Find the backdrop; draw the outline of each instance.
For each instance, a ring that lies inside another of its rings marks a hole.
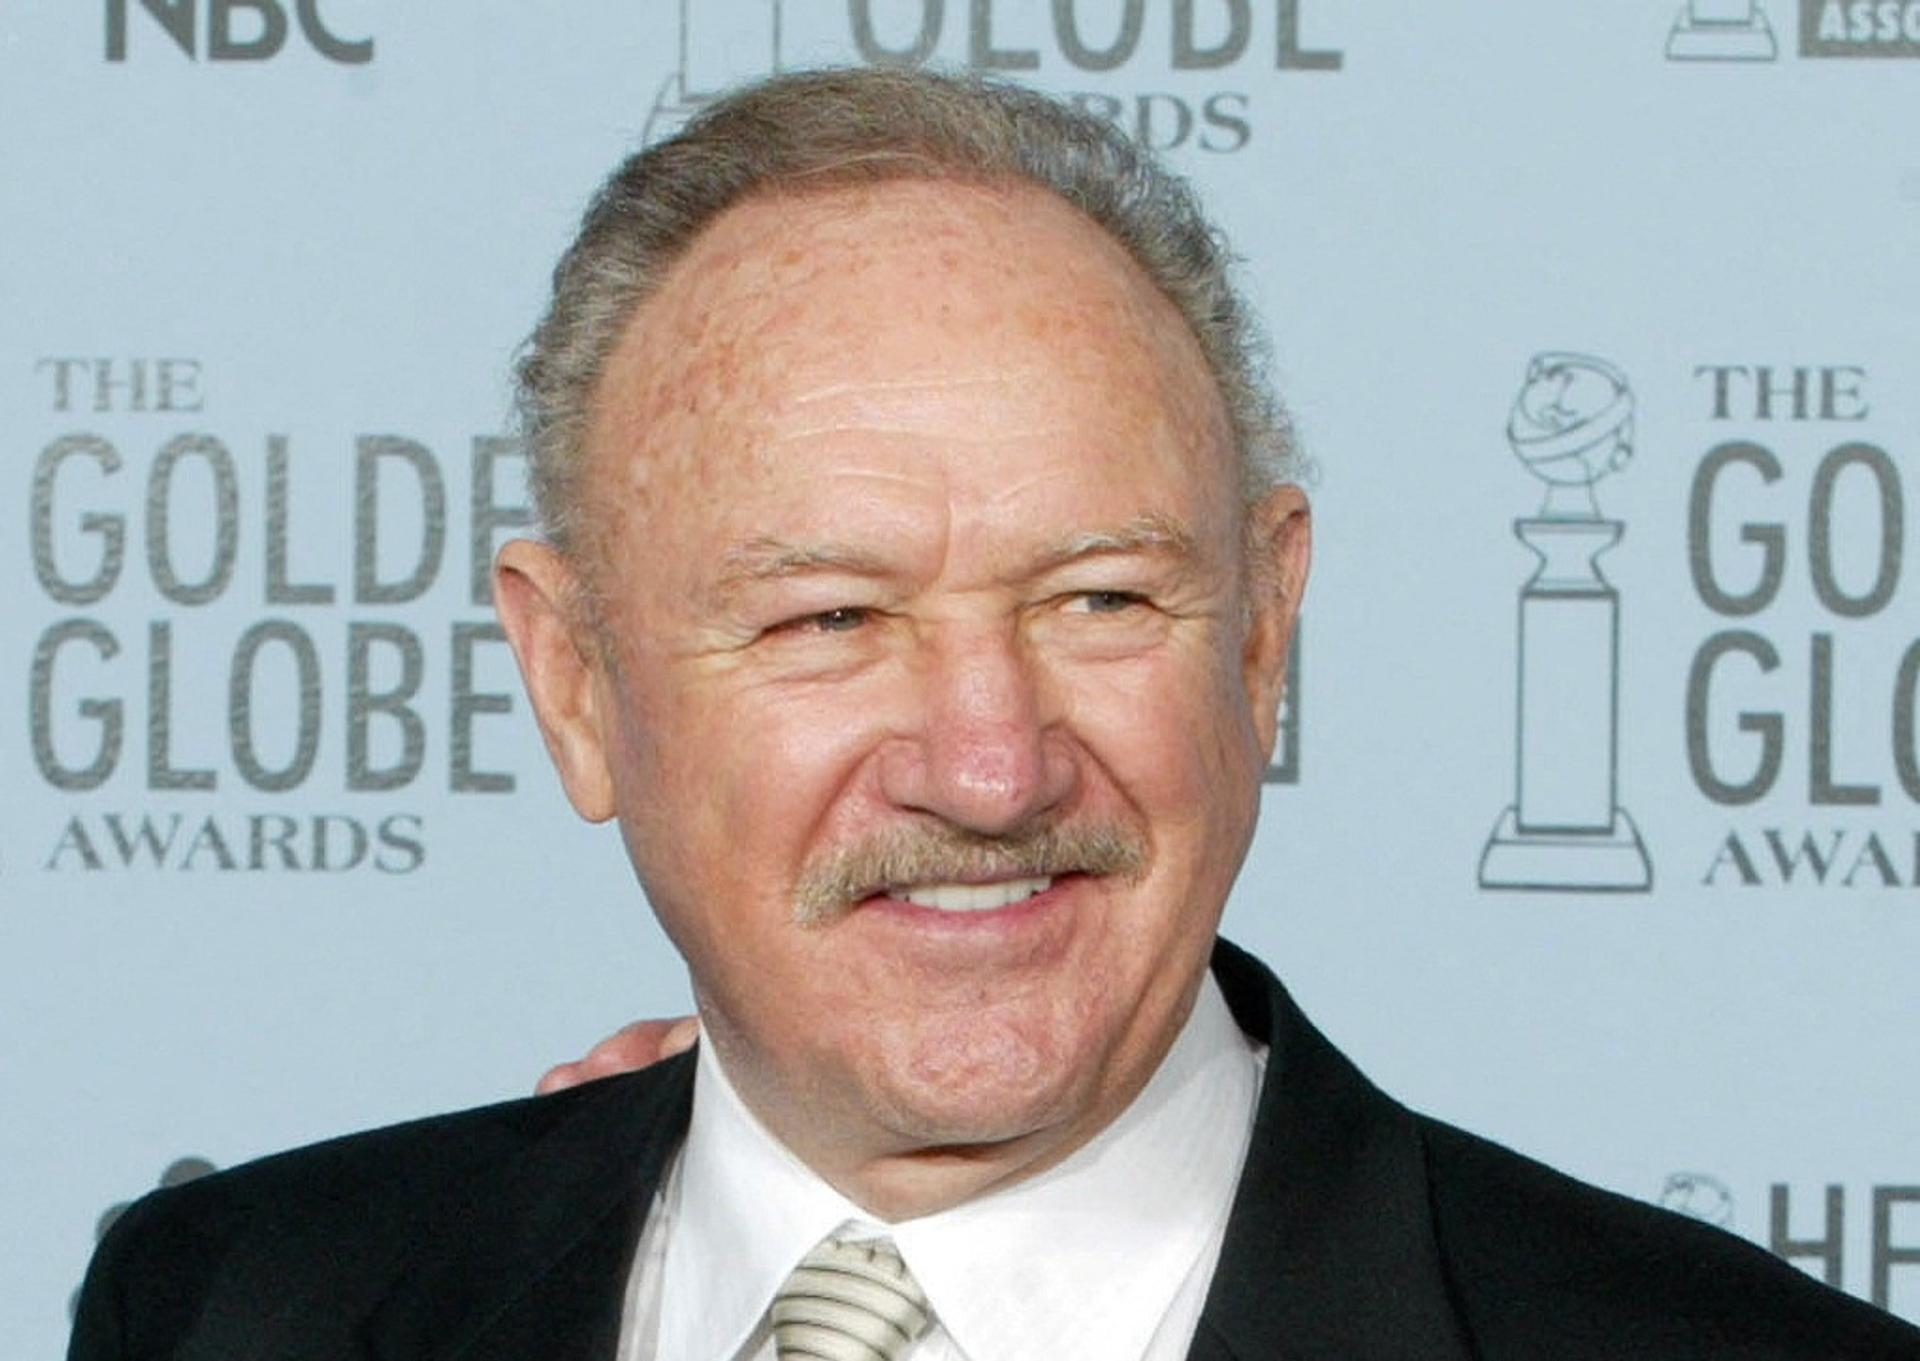
[[[1618,1190],[1722,1223],[1852,1292],[1920,1320],[1920,1091],[1913,1062],[1920,944],[1920,591],[1905,540],[1920,527],[1920,151],[1920,0],[1608,0],[1608,4],[1367,0],[438,0],[80,0],[8,8],[0,22],[1,376],[9,512],[0,521],[0,1352],[52,1358],[103,1215],[157,1183],[352,1128],[526,1093],[539,1072],[631,1016],[683,1010],[688,991],[609,831],[576,825],[548,768],[485,594],[489,555],[527,520],[522,460],[507,438],[506,372],[587,195],[615,159],[735,78],[826,61],[933,61],[998,71],[1068,95],[1157,149],[1198,185],[1237,246],[1317,475],[1319,547],[1285,742],[1226,930],[1275,965],[1337,1041],[1399,1097]]]

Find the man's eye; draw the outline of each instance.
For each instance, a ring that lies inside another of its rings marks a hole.
[[[809,632],[840,633],[853,631],[870,620],[870,611],[860,607],[840,607],[797,618],[783,627]]]
[[[1086,613],[1101,614],[1114,614],[1123,612],[1145,603],[1144,597],[1132,592],[1113,590],[1085,591],[1077,597],[1078,604]]]

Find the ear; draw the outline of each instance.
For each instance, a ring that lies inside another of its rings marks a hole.
[[[608,704],[603,683],[604,664],[577,615],[578,576],[572,566],[552,547],[525,539],[505,543],[494,564],[494,602],[517,662],[549,752],[571,803],[581,816],[596,823],[611,817],[615,810],[609,760]]]
[[[1278,733],[1279,710],[1284,691],[1288,658],[1307,579],[1311,548],[1311,512],[1303,489],[1290,483],[1274,489],[1249,510],[1246,531],[1246,587],[1250,596],[1249,627],[1243,655],[1243,678],[1264,760],[1271,761]]]

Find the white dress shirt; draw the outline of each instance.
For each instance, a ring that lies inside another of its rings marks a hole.
[[[1190,1018],[1146,1088],[1110,1126],[1060,1164],[1032,1178],[936,1214],[892,1224],[880,1222],[840,1195],[785,1149],[744,1105],[708,1044],[699,1048],[690,1130],[649,1211],[630,1275],[619,1350],[620,1361],[775,1361],[766,1314],[779,1286],[808,1250],[833,1230],[892,1239],[929,1301],[936,1323],[907,1354],[914,1361],[1177,1361],[1190,1346],[1222,1243],[1227,1216],[1247,1147],[1267,1051],[1240,1032],[1210,974]]]

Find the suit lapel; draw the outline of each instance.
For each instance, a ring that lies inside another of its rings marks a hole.
[[[628,1267],[644,1218],[670,1157],[684,1137],[690,1113],[694,1065],[691,1053],[637,1073],[589,1085],[576,1093],[576,1109],[486,1183],[464,1188],[458,1201],[423,1221],[422,1241],[394,1278],[366,1325],[368,1354],[389,1361],[606,1361],[613,1358]]]
[[[1223,941],[1214,956],[1214,971],[1243,1031],[1267,1042],[1271,1050],[1248,1159],[1242,1172],[1221,1256],[1190,1356],[1193,1361],[1332,1361],[1336,1358],[1436,1361],[1470,1356],[1448,1292],[1432,1229],[1422,1143],[1412,1115],[1378,1091],[1312,1027],[1264,965]]]

